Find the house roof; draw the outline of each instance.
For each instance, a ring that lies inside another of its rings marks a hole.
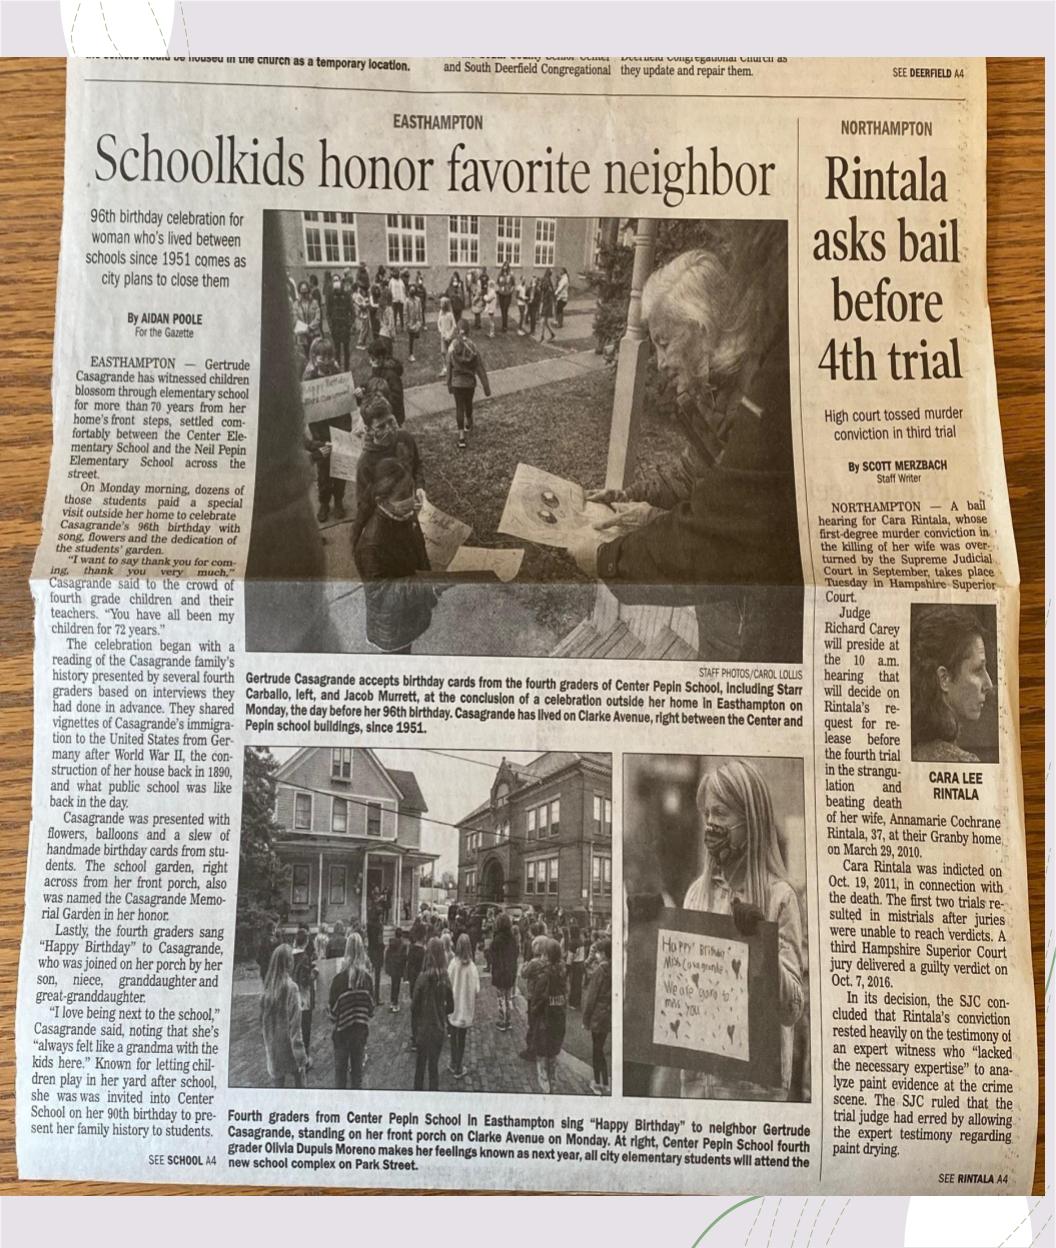
[[[578,762],[586,762],[602,768],[611,774],[612,758],[610,754],[601,752],[550,751],[526,764],[512,764],[506,759],[507,765],[514,771],[521,783],[510,796],[516,796],[525,788],[541,782]],[[460,825],[478,817],[491,809],[490,797],[458,821]]]
[[[400,790],[405,805],[415,811],[424,812],[429,810],[414,773],[409,771],[386,768],[387,772]]]

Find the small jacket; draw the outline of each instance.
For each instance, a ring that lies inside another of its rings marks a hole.
[[[448,389],[452,392],[457,389],[475,390],[478,377],[482,384],[485,395],[491,396],[490,385],[483,360],[473,344],[464,338],[455,338],[448,351],[447,376]]]
[[[408,951],[405,974],[408,981],[413,983],[421,972],[424,963],[425,949],[421,944],[412,944]]]
[[[450,983],[446,974],[430,971],[418,975],[412,999],[412,1027],[418,1048],[441,1047],[447,1031],[447,1018],[455,1007]]]
[[[356,566],[364,583],[367,637],[371,644],[384,653],[391,653],[404,649],[428,629],[437,599],[432,585],[415,574],[430,569],[424,541],[416,516],[404,521],[394,520],[376,508],[366,524],[355,547]]]
[[[297,987],[292,980],[287,979],[281,999],[270,1012],[265,1009],[265,997],[261,998],[260,1008],[261,1026],[269,1075],[274,1078],[289,1073],[295,1073],[304,1067],[306,1060],[301,1027],[301,1008],[300,997]]]
[[[509,991],[515,985],[519,951],[517,939],[512,932],[498,931],[493,938],[490,948],[492,983],[495,988],[501,991]]]
[[[373,487],[378,463],[387,458],[395,458],[412,473],[416,489],[424,489],[424,476],[420,454],[415,437],[402,429],[396,435],[393,445],[384,449],[368,445],[363,448],[356,468],[356,513],[351,532],[351,542],[354,549],[364,528],[374,509]]]
[[[595,1035],[606,1035],[611,1029],[611,962],[605,960],[599,964],[590,979],[585,997],[583,1013],[583,1024]]]
[[[391,978],[402,978],[407,964],[407,944],[402,940],[390,942],[386,949],[384,964],[384,970]]]
[[[346,1031],[354,1025],[367,1025],[374,1012],[375,1004],[372,976],[361,971],[354,974],[350,968],[337,971],[331,983],[329,993],[329,1014],[336,1033]]]

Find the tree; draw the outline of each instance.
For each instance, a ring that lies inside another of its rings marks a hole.
[[[285,908],[282,893],[290,872],[273,848],[275,839],[282,829],[275,819],[277,762],[267,748],[247,747],[244,753],[243,795],[236,919],[236,958],[243,959],[253,955],[271,924],[281,919]]]

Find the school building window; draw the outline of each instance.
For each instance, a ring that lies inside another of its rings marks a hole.
[[[537,829],[537,812],[534,808],[527,811],[527,840],[535,840]]]
[[[593,855],[592,860],[592,894],[611,897],[612,890],[611,857],[602,855]]]
[[[473,894],[476,892],[477,878],[477,871],[470,871],[466,873],[465,881],[467,894]]]
[[[497,842],[501,843],[508,840],[510,835],[510,825],[508,820],[504,820],[499,825],[497,832]]]
[[[496,220],[497,224],[496,247],[496,264],[501,265],[508,262],[513,268],[521,265],[521,229],[522,223],[519,217],[498,216]]]
[[[303,220],[305,255],[308,264],[318,264],[347,265],[357,262],[358,256],[355,217],[355,213],[337,212],[303,212]]]
[[[552,267],[555,259],[556,227],[556,218],[537,218],[535,225],[534,267]]]
[[[386,220],[387,256],[388,262],[402,265],[426,265],[426,219],[423,215],[387,214]]]
[[[593,794],[593,821],[595,835],[611,836],[611,801],[598,794]]]
[[[376,803],[368,803],[366,811],[366,820],[367,836],[380,838],[382,833],[382,809],[380,805]]]
[[[330,905],[344,905],[346,901],[347,867],[343,865],[333,864],[329,870],[329,878],[328,901]]]
[[[346,833],[348,829],[348,803],[346,799],[334,798],[332,805],[332,813],[331,830],[335,833]]]
[[[296,793],[295,797],[294,818],[294,828],[298,830],[310,830],[312,825],[312,795],[307,793]]]
[[[476,265],[479,261],[479,218],[475,216],[463,216],[451,215],[449,219],[449,262],[454,265]]]
[[[352,749],[333,748],[332,752],[331,769],[331,778],[339,780],[350,780],[352,772]]]
[[[296,906],[303,906],[309,904],[310,888],[310,867],[306,864],[294,864],[292,868],[291,889],[291,903]]]
[[[470,853],[474,853],[479,850],[481,843],[481,832],[472,832],[467,835],[466,849]]]
[[[549,804],[549,833],[551,837],[558,835],[560,830],[560,801],[556,799]]]
[[[528,861],[525,865],[525,894],[534,896],[558,894],[559,859],[555,857]]]

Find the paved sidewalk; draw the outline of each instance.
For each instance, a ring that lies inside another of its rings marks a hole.
[[[579,376],[606,368],[605,359],[592,350],[568,351],[551,359],[511,366],[488,374],[493,399]],[[420,418],[440,414],[451,416],[454,408],[453,400],[444,381],[411,388],[404,392],[405,407],[408,418]],[[488,401],[479,389],[474,401],[477,407]]]
[[[456,1080],[451,1076],[449,1047],[446,1043],[440,1059],[440,1092],[541,1094],[534,1063],[519,1059],[526,1037],[526,1001],[517,993],[513,1029],[501,1033],[495,1025],[498,1017],[497,996],[490,983],[490,975],[482,971],[474,1025],[468,1033],[465,1059],[466,1077]],[[364,1089],[413,1090],[416,1055],[410,1047],[410,1007],[407,984],[401,986],[400,1013],[394,1014],[389,1011],[389,980],[383,975],[381,998],[370,1026]],[[232,1003],[228,1082],[231,1087],[270,1087],[259,1024],[259,977],[255,974],[235,981]],[[317,963],[320,971],[310,1050],[313,1065],[307,1085],[316,1089],[333,1087],[333,1053],[326,1007],[330,982],[339,964],[336,958]],[[592,1072],[589,1064],[565,1050],[558,1058],[553,1093],[561,1095],[591,1095]],[[569,1012],[569,1027],[579,1023],[574,1011]]]

